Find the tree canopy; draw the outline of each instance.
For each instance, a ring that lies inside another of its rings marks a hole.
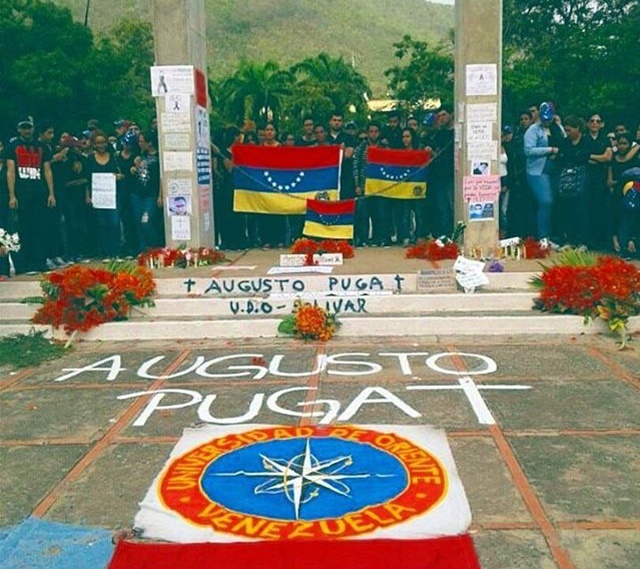
[[[38,120],[45,120],[82,130],[88,118],[96,118],[104,124],[115,117],[122,116],[148,122],[154,107],[149,91],[149,67],[153,61],[152,33],[149,24],[129,19],[119,24],[104,37],[94,38],[91,30],[72,20],[70,11],[45,0],[3,0],[0,5],[0,98],[4,102],[0,107],[0,122],[5,136],[13,132],[16,118],[22,115],[32,115]]]
[[[105,124],[119,116],[147,124],[154,111],[154,100],[150,97],[149,68],[153,63],[153,40],[150,25],[130,15],[99,36],[73,19],[69,10],[47,0],[2,0],[0,10],[0,136],[11,134],[17,117],[27,114],[78,130],[92,117]],[[640,60],[637,56],[640,45],[640,3],[636,0],[610,0],[606,3],[589,0],[504,0],[503,116],[512,117],[532,103],[552,99],[561,113],[585,115],[595,110],[614,120],[624,120],[631,126],[639,119],[636,90],[640,80]],[[372,95],[367,78],[342,57],[322,52],[284,67],[281,62],[244,60],[227,76],[211,82],[212,114],[215,123],[241,123],[248,118],[258,121],[271,118],[279,122],[281,128],[295,128],[306,113],[323,121],[336,107],[363,121],[367,116],[366,99]],[[390,97],[405,101],[407,110],[417,109],[426,98],[453,99],[453,32],[438,44],[406,35],[390,46],[397,63],[386,70]]]

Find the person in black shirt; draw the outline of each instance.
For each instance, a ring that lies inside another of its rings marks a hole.
[[[585,136],[590,148],[591,159],[588,166],[588,175],[589,183],[588,188],[590,239],[590,247],[597,249],[608,249],[610,245],[609,240],[611,233],[609,212],[611,205],[610,194],[606,183],[607,177],[607,168],[613,154],[609,141],[603,131],[604,122],[600,113],[595,113],[590,116],[587,125],[587,132]]]
[[[18,211],[18,230],[21,242],[21,251],[17,259],[16,272],[31,272],[46,271],[45,256],[46,233],[41,230],[47,207],[56,207],[56,202],[51,164],[51,155],[45,146],[33,138],[34,126],[33,120],[29,117],[18,122],[17,128],[19,136],[10,142],[7,154],[7,176],[10,208]]]

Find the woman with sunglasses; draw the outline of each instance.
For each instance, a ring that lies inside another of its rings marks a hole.
[[[609,249],[611,230],[609,226],[611,203],[609,190],[607,184],[607,169],[613,155],[611,145],[604,130],[605,124],[600,113],[594,113],[589,116],[587,124],[586,140],[589,147],[590,160],[588,166],[588,183],[587,192],[590,242],[589,248],[600,250]]]

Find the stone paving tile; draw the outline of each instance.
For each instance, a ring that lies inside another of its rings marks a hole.
[[[472,510],[473,522],[477,524],[501,522],[505,523],[522,522],[532,522],[531,517],[496,447],[490,438],[475,438],[453,438],[449,439],[450,446]]]
[[[531,390],[518,392],[496,391],[487,390],[482,393],[494,415],[504,429],[628,429],[640,427],[640,394],[623,381],[547,380],[530,382]]]
[[[491,379],[501,379],[516,380],[520,378],[535,378],[541,380],[563,378],[577,378],[598,379],[611,377],[612,373],[608,366],[590,354],[586,346],[576,345],[551,346],[516,342],[508,346],[482,345],[474,346],[470,351],[490,357],[496,362],[498,370],[490,375]],[[457,346],[461,351],[463,346]]]
[[[101,389],[64,389],[38,389],[22,391],[11,391],[0,393],[0,405],[3,409],[2,414],[2,427],[0,431],[0,440],[16,440],[65,437],[90,441],[113,423],[123,409],[122,403],[117,400],[118,390],[109,388]]]
[[[636,349],[617,352],[612,358],[616,363],[620,365],[630,373],[637,378],[640,378],[640,353],[638,353],[638,346],[635,342],[631,345]]]
[[[16,524],[31,514],[33,509],[66,474],[77,461],[86,451],[88,447],[80,445],[66,445],[62,446],[45,446],[0,448],[0,526]]]
[[[635,569],[640,566],[640,532],[629,530],[603,530],[573,531],[565,530],[560,532],[560,540],[563,546],[568,550],[570,557],[577,569]]]
[[[529,530],[518,530],[516,531],[483,531],[473,535],[475,545],[483,569],[559,569],[556,564],[541,533]]]
[[[615,437],[611,436],[591,437],[574,437],[565,436],[556,438],[542,437],[509,438],[509,441],[524,471],[552,521],[608,520],[617,518],[626,519],[638,518],[640,499],[640,437]]]
[[[50,520],[73,524],[97,526],[113,529],[132,527],[139,503],[168,458],[173,444],[144,444],[131,444],[112,445],[87,468],[75,482],[64,491],[46,516]]]

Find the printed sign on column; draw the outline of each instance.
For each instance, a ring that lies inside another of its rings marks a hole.
[[[197,181],[198,185],[209,185],[211,182],[211,155],[209,131],[209,117],[206,108],[198,105],[196,107],[196,153]]]

